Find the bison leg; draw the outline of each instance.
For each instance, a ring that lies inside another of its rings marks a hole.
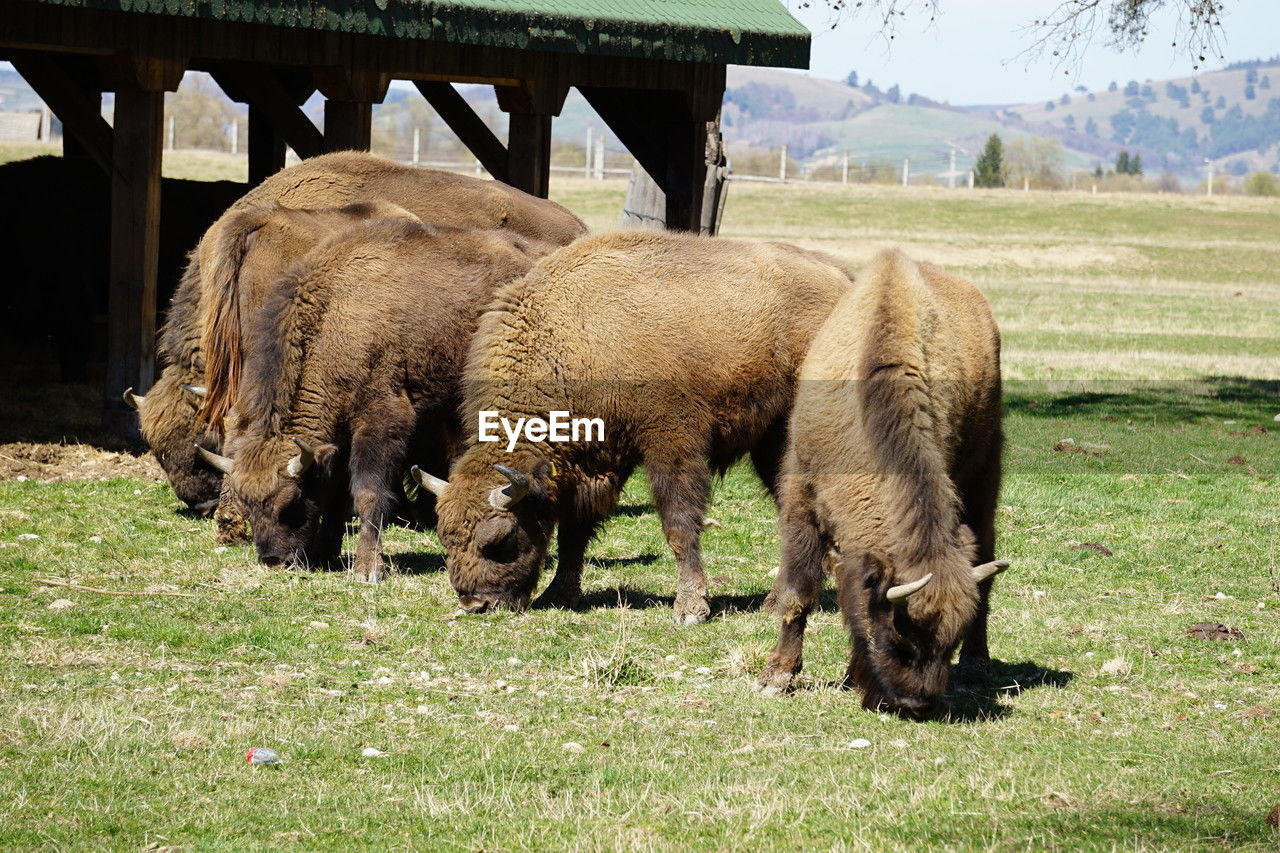
[[[677,461],[648,461],[646,469],[655,503],[660,515],[665,537],[675,556],[678,568],[677,591],[674,607],[674,618],[678,624],[694,624],[704,622],[710,614],[706,579],[700,555],[700,537],[710,485],[710,471],[704,457]]]
[[[751,450],[750,455],[753,466],[758,476],[777,503],[779,498],[778,489],[778,478],[785,449],[786,429],[786,419],[780,419],[772,424]]]
[[[243,544],[250,541],[247,521],[242,507],[229,485],[228,478],[223,477],[217,505],[213,515],[215,523],[215,537],[217,542],[224,544]]]
[[[408,437],[413,429],[415,414],[407,399],[399,401],[403,405],[369,406],[365,411],[377,425],[376,429],[358,431],[353,437],[351,463],[351,496],[359,522],[359,533],[354,564],[355,579],[362,582],[377,583],[385,579],[386,573],[382,556],[381,535],[383,526],[392,516],[396,503],[396,484],[404,468]]]
[[[808,493],[796,495],[795,491],[785,487],[781,496],[783,508],[780,518],[781,548],[781,568],[770,597],[773,601],[773,612],[782,618],[779,638],[758,681],[758,689],[765,695],[778,695],[789,689],[803,665],[803,639],[809,613],[818,605],[825,580],[825,568],[830,545],[819,529]]]
[[[558,546],[556,575],[535,603],[535,607],[556,607],[575,608],[581,599],[581,576],[587,545],[615,506],[623,484],[630,473],[629,469],[620,473],[595,477],[578,486],[568,506],[570,511],[561,517],[557,534]]]
[[[976,541],[975,565],[995,560],[995,517],[1000,480],[1000,452],[998,438],[993,447],[979,457],[985,462],[962,486],[961,491],[964,510],[964,521],[973,531]],[[958,686],[974,689],[982,689],[988,685],[990,677],[990,659],[987,630],[990,592],[995,579],[988,579],[979,585],[979,600],[978,611],[963,641],[956,676]]]

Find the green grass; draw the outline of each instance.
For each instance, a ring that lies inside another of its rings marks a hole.
[[[1006,330],[1008,437],[999,552],[1014,564],[997,584],[991,621],[995,674],[991,695],[950,697],[948,718],[918,724],[860,711],[856,696],[837,688],[848,644],[830,598],[812,623],[800,691],[768,701],[751,690],[776,628],[758,608],[779,559],[773,505],[745,468],[734,469],[716,491],[704,544],[716,615],[707,625],[677,629],[669,619],[675,567],[641,479],[630,483],[619,511],[589,553],[584,610],[458,617],[434,534],[391,529],[389,551],[399,572],[377,589],[354,585],[344,575],[259,568],[250,548],[215,548],[210,523],[181,515],[167,486],[138,480],[62,483],[0,481],[0,847],[234,849],[994,849],[1275,850],[1280,838],[1264,819],[1280,798],[1280,537],[1277,340],[1277,206],[1239,200],[1149,208],[1126,198],[1064,203],[1051,195],[934,193],[736,185],[731,190],[726,233],[782,237],[834,249],[855,262],[890,240],[923,257],[950,255],[986,289]],[[613,222],[622,185],[559,181],[556,193],[598,227]],[[1189,639],[1184,629],[1203,620],[1241,628],[1243,643]],[[102,595],[40,584],[43,577],[119,591],[184,592],[192,598]],[[271,746],[285,757],[281,767],[250,768],[243,757],[250,746]],[[1088,453],[1055,452],[1064,437]],[[1165,262],[1181,271],[1166,278],[1150,271]],[[1112,556],[1073,546],[1101,543]]]

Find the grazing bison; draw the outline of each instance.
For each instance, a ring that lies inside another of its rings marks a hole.
[[[815,339],[801,373],[780,487],[782,566],[773,593],[775,611],[782,616],[782,631],[759,682],[767,694],[784,691],[802,667],[802,645],[807,616],[819,600],[828,550],[836,551],[840,606],[853,639],[847,683],[863,690],[863,706],[917,716],[927,715],[947,686],[951,656],[963,637],[962,664],[985,672],[987,600],[993,577],[1008,564],[993,561],[995,506],[1001,471],[1001,399],[998,332],[984,296],[971,284],[924,263],[917,265],[897,251],[880,254],[835,309]]]
[[[507,286],[482,320],[468,359],[463,417],[469,445],[447,482],[421,475],[420,483],[438,495],[438,532],[447,549],[448,576],[467,611],[526,607],[542,570],[552,530],[559,523],[558,571],[539,603],[572,606],[580,596],[584,550],[636,465],[644,466],[679,573],[674,615],[679,622],[702,622],[710,613],[698,544],[712,475],[749,451],[762,480],[772,488],[799,368],[811,338],[851,281],[830,259],[778,243],[731,241],[652,232],[624,232],[582,240],[545,258],[524,279]],[[508,418],[545,418],[556,410],[603,422],[603,440],[535,441],[525,434],[508,453],[507,441],[481,442],[477,419],[483,410]]]
[[[145,398],[126,393],[126,399],[140,410],[142,430],[180,498],[193,510],[209,515],[217,504],[220,474],[197,460],[194,444],[216,451],[220,448],[220,425],[215,417],[196,420],[199,403],[183,386],[204,387],[211,355],[202,348],[209,335],[209,325],[238,312],[241,300],[229,298],[242,274],[257,280],[270,280],[314,245],[302,231],[281,235],[278,249],[257,251],[251,244],[271,235],[238,230],[242,211],[275,203],[293,209],[329,208],[369,200],[381,200],[401,206],[425,222],[464,227],[503,229],[540,241],[562,246],[586,232],[583,223],[565,208],[498,182],[407,166],[361,152],[340,152],[309,159],[277,173],[242,197],[206,234],[190,260],[160,333],[159,356],[164,367],[161,377]],[[240,243],[249,243],[249,257],[230,279],[217,273],[228,271],[228,258],[245,249]],[[214,388],[213,409],[222,412],[235,395],[229,385],[225,394]],[[269,257],[269,268],[257,273],[252,270],[252,255]],[[239,367],[226,362],[222,374],[233,379]],[[218,357],[232,357],[236,348],[232,342]]]
[[[336,557],[352,504],[361,522],[354,567],[358,581],[382,580],[381,530],[400,498],[407,453],[432,460],[431,467],[443,473],[460,440],[457,410],[461,395],[461,369],[478,318],[499,287],[527,272],[537,258],[555,247],[501,230],[462,229],[385,219],[350,228],[317,247],[295,266],[287,281],[245,330],[244,378],[230,419],[229,458],[202,450],[204,457],[229,475],[229,488],[246,509],[261,562],[321,565]]]
[[[187,272],[203,270],[205,279],[199,287],[183,286],[169,316],[196,316],[199,322],[184,326],[195,339],[169,342],[172,349],[191,354],[191,370],[181,370],[176,363],[166,369],[145,398],[126,392],[126,403],[139,411],[142,433],[165,472],[176,495],[197,513],[209,515],[218,504],[222,473],[200,458],[197,448],[219,452],[223,439],[223,420],[238,390],[243,326],[260,309],[289,267],[324,239],[373,217],[417,218],[398,206],[382,200],[316,210],[293,210],[271,203],[260,207],[230,211],[207,231]],[[219,519],[219,541],[235,541],[244,527],[233,515]],[[192,306],[184,300],[201,295],[205,296]]]
[[[94,162],[85,159],[43,156],[0,165],[0,198],[11,200],[0,206],[0,257],[5,258],[5,274],[0,277],[0,313],[4,318],[4,338],[16,346],[5,358],[28,358],[33,348],[50,342],[57,357],[62,381],[85,381],[91,363],[105,360],[105,336],[96,319],[107,315],[110,214],[110,182],[108,174]],[[160,221],[157,307],[168,303],[188,252],[205,230],[242,193],[244,185],[228,181],[208,182],[165,178],[161,183],[162,217]]]

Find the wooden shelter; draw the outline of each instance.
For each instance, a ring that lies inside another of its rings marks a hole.
[[[283,166],[286,145],[303,158],[332,150],[369,148],[372,104],[382,101],[391,79],[409,79],[493,176],[542,197],[548,190],[552,118],[559,113],[571,85],[582,94],[665,193],[667,227],[696,229],[700,223],[707,121],[714,120],[722,100],[726,64],[807,67],[810,34],[775,0],[234,0],[0,0],[0,58],[10,61],[64,123],[66,153],[92,157],[112,176],[112,216],[105,424],[123,434],[137,428],[118,398],[122,388],[149,388],[154,372],[156,267],[164,93],[175,90],[186,70],[208,71],[231,98],[249,105],[249,178],[252,185]],[[510,123],[506,144],[492,133],[451,85],[458,82],[492,84]],[[323,128],[317,128],[299,107],[316,90],[325,96]],[[115,92],[114,125],[101,118],[102,92]]]

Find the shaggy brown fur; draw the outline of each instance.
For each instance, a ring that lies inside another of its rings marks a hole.
[[[968,631],[962,661],[981,668],[986,666],[986,601],[991,581],[977,582],[970,567],[994,560],[994,511],[1000,476],[1001,410],[998,332],[984,296],[971,284],[924,263],[917,265],[895,250],[881,253],[837,306],[815,339],[802,371],[781,485],[782,567],[773,595],[784,626],[759,683],[768,693],[784,691],[801,668],[804,625],[823,587],[825,557],[833,547],[838,556],[839,599],[854,641],[847,681],[863,690],[865,707],[890,709],[915,716],[927,713],[947,686],[951,654]],[[933,579],[896,605],[887,598],[889,588],[929,576]]]
[[[375,583],[383,577],[379,532],[399,499],[408,450],[443,475],[460,435],[457,418],[462,364],[478,318],[499,287],[524,274],[552,246],[499,230],[459,229],[382,218],[348,229],[318,246],[295,267],[287,282],[247,327],[244,378],[234,409],[228,444],[235,466],[228,485],[247,509],[260,559],[265,563],[322,564],[337,556],[351,505],[361,521],[354,571],[358,579]],[[315,463],[301,472],[288,468],[301,451],[296,439],[314,450]]]
[[[242,197],[211,227],[193,254],[166,317],[158,348],[164,372],[140,405],[142,430],[180,498],[195,510],[208,515],[217,502],[220,475],[198,459],[193,448],[196,443],[216,450],[221,444],[220,430],[195,421],[200,401],[181,389],[182,384],[206,386],[206,366],[231,377],[238,368],[235,362],[222,360],[234,350],[234,326],[241,311],[241,301],[227,298],[243,274],[260,281],[275,280],[270,271],[254,275],[251,262],[242,263],[239,274],[229,275],[229,259],[216,252],[216,247],[226,244],[235,253],[241,218],[243,212],[275,203],[295,210],[327,208],[378,199],[402,207],[425,222],[475,228],[501,228],[541,241],[563,246],[585,232],[583,223],[563,207],[494,181],[407,166],[361,152],[340,152],[310,159],[277,173]],[[276,266],[296,261],[315,242],[282,240]],[[210,335],[221,344],[217,368],[203,348]],[[214,398],[222,411],[235,396],[230,387]],[[206,325],[217,320],[224,334],[213,334]],[[217,427],[216,413],[207,418]]]
[[[559,569],[539,603],[573,606],[580,595],[583,552],[635,466],[643,464],[680,574],[674,612],[679,622],[702,622],[709,613],[699,542],[711,477],[749,451],[763,480],[772,489],[798,370],[812,336],[851,281],[833,261],[783,244],[721,240],[652,232],[624,232],[584,239],[542,260],[526,278],[507,287],[482,321],[468,360],[463,414],[469,447],[440,491],[438,531],[446,547],[449,577],[467,610],[526,606],[543,567],[551,531],[559,523]],[[522,444],[511,454],[503,443],[478,442],[478,411],[497,410],[505,417],[545,417],[555,409],[605,421],[604,441]],[[493,465],[509,465],[528,477],[530,494],[505,510],[489,503],[490,491],[509,482]]]

